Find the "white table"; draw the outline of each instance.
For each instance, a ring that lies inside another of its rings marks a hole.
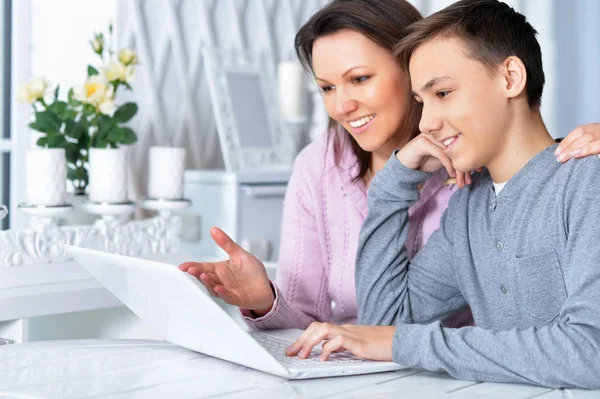
[[[536,398],[548,399],[569,398],[600,398],[600,392],[573,390],[555,390],[525,385],[478,383],[453,379],[446,375],[410,370],[367,375],[297,381],[290,381],[197,353],[164,342],[143,340],[73,340],[26,343],[0,347],[0,397],[37,398],[109,397],[114,398],[191,398],[209,397],[230,398],[427,398]]]

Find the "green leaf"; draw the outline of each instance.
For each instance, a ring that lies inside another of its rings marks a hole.
[[[54,93],[54,98],[55,102],[57,100],[59,95],[59,91],[60,85],[57,85],[57,86]]]
[[[52,134],[47,137],[48,141],[47,144],[49,148],[61,148],[67,143],[64,136],[61,134]]]
[[[44,133],[48,133],[49,132],[45,131],[43,127],[39,126],[36,122],[33,122],[28,125],[31,129]]]
[[[75,145],[71,143],[66,149],[65,147],[65,151],[67,162],[68,162],[72,164],[75,164],[80,155],[79,148]]]
[[[98,75],[99,73],[97,69],[90,65],[88,65],[87,72],[88,73],[88,77],[95,75]]]
[[[138,106],[134,103],[130,102],[124,104],[117,109],[114,114],[113,118],[119,123],[123,123],[127,122],[134,117],[138,110]]]
[[[108,142],[106,138],[99,138],[95,141],[94,146],[96,148],[107,148],[108,146]]]
[[[72,169],[73,168],[68,168],[67,171],[67,176],[68,180],[72,180],[73,181],[75,180],[79,180],[76,170]]]
[[[126,144],[126,145],[135,143],[137,141],[137,137],[135,133],[131,128],[127,127],[122,127],[119,129],[123,131],[123,135],[124,137],[120,141],[121,144]]]
[[[90,138],[89,134],[87,133],[85,129],[84,128],[84,132],[85,132],[81,137],[78,142],[80,148],[83,149],[88,147],[89,146]]]
[[[71,106],[75,107],[81,105],[81,102],[75,99],[74,97],[74,93],[73,88],[71,88],[68,93],[68,102]]]
[[[85,131],[82,125],[72,120],[68,120],[70,121],[66,121],[65,126],[64,132],[66,136],[70,137],[77,140],[80,140]]]
[[[115,126],[115,128],[110,130],[107,138],[108,140],[111,144],[120,142],[124,139],[125,135],[125,134],[122,129]]]
[[[34,113],[36,118],[35,125],[37,126],[37,130],[48,133],[60,133],[61,122],[56,114],[51,111],[43,111]]]
[[[46,146],[48,142],[48,138],[46,135],[45,137],[41,137],[36,141],[37,146],[42,147],[46,147]]]
[[[84,104],[83,109],[83,111],[84,115],[89,116],[95,115],[97,113],[96,109],[93,105],[89,104]]]
[[[47,110],[52,112],[57,116],[59,120],[63,120],[64,115],[67,111],[67,103],[61,101],[57,101],[48,106]]]

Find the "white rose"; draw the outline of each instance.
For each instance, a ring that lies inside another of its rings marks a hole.
[[[125,74],[125,69],[126,69],[125,65],[118,61],[111,61],[108,65],[104,70],[104,74],[109,81],[120,81]]]
[[[133,65],[137,64],[138,60],[136,52],[130,49],[126,48],[119,50],[118,56],[119,60],[125,65]]]
[[[94,51],[99,54],[103,52],[103,41],[97,37],[95,37],[92,41],[91,43]]]
[[[134,65],[130,65],[126,66],[123,74],[121,77],[121,81],[125,82],[126,83],[131,83],[135,78],[135,70],[133,66]]]
[[[75,86],[73,89],[74,98],[82,102],[91,104],[97,106],[108,97],[113,98],[114,90],[107,80],[102,75],[92,75],[86,79],[85,83],[81,86]]]
[[[28,82],[20,86],[17,97],[18,100],[25,103],[32,104],[45,96],[48,90],[49,83],[43,77],[37,77],[32,79]]]
[[[108,115],[112,115],[116,109],[115,101],[109,98],[106,98],[99,104],[98,109],[102,114]]]

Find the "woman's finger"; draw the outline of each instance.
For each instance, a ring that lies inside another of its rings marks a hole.
[[[223,299],[223,300],[229,304],[236,306],[240,303],[240,299],[237,295],[226,289],[223,285],[217,284],[214,285],[214,290],[219,298]]]
[[[194,268],[199,270],[202,272],[209,272],[214,273],[216,268],[221,262],[186,262],[179,265],[180,270],[185,271],[189,271],[190,268]]]
[[[200,280],[203,284],[211,296],[218,297],[219,295],[214,290],[214,284],[212,280],[208,274],[204,273],[201,273],[199,277]]]
[[[579,126],[569,133],[559,144],[556,149],[554,154],[557,158],[557,160],[562,161],[561,156],[565,151],[572,143],[581,137],[585,134],[583,127]]]
[[[574,158],[581,158],[586,157],[592,155],[600,154],[600,141],[594,141],[589,144],[582,149],[582,152],[574,156]]]
[[[561,162],[565,162],[574,157],[577,158],[584,157],[590,154],[587,150],[587,146],[595,139],[590,135],[586,135],[584,134],[571,142],[568,146],[565,147],[561,154],[557,157],[557,161]]]

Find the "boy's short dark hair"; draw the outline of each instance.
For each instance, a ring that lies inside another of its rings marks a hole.
[[[497,0],[461,0],[430,16],[414,23],[408,29],[408,34],[395,46],[394,53],[402,67],[407,71],[411,55],[421,44],[436,37],[455,38],[463,42],[468,56],[479,61],[493,72],[508,56],[516,56],[524,63],[527,74],[526,91],[529,107],[540,108],[545,76],[543,71],[541,50],[536,37],[537,32],[524,16],[506,4]]]

